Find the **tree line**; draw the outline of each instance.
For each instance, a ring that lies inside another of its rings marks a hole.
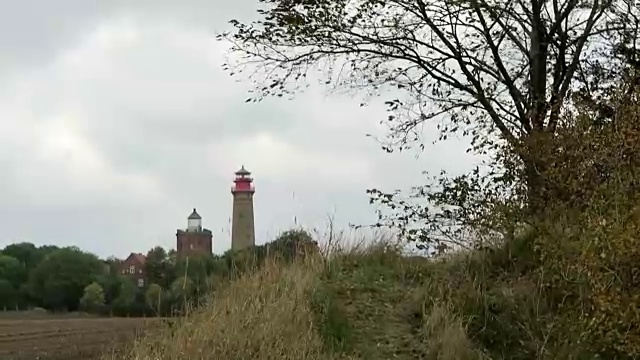
[[[122,260],[112,257],[104,259],[75,247],[60,247],[51,245],[39,246],[26,242],[10,244],[0,251],[0,309],[7,311],[16,311],[41,308],[54,312],[82,311],[95,314],[115,316],[162,316],[179,315],[189,306],[199,303],[209,292],[214,291],[230,279],[257,268],[269,257],[275,256],[289,262],[301,252],[317,246],[308,233],[302,230],[290,230],[282,234],[272,242],[240,251],[228,251],[222,255],[205,254],[180,258],[174,250],[167,250],[158,246],[148,250],[144,267],[145,286],[139,288],[134,280],[121,273]]]

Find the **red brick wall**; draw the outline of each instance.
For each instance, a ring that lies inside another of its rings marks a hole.
[[[131,279],[138,285],[140,278],[144,281],[145,277],[144,265],[138,261],[134,257],[130,257],[121,263],[119,270],[120,275],[124,276]],[[134,266],[134,274],[130,273],[130,266]],[[147,285],[146,283],[143,285]]]
[[[178,255],[189,255],[198,253],[199,254],[203,253],[208,254],[212,254],[212,234],[209,232],[193,232],[177,231],[177,239],[176,250]]]

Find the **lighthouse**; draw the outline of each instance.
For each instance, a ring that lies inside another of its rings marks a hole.
[[[192,214],[191,212],[187,219],[187,229],[178,229],[176,233],[176,248],[178,256],[183,257],[198,254],[206,254],[211,255],[213,250],[212,243],[212,231],[202,227],[202,219],[194,207]]]
[[[253,202],[253,195],[255,190],[252,184],[253,180],[250,176],[252,174],[243,167],[235,173],[235,177],[234,184],[231,189],[233,197],[232,232],[231,248],[235,251],[244,249],[255,245],[254,217]]]

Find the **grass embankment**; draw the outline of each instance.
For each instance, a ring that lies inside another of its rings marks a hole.
[[[284,265],[269,260],[260,270],[246,275],[214,293],[207,305],[195,311],[172,327],[138,340],[126,359],[398,359],[574,359],[575,349],[568,351],[562,347],[563,335],[556,334],[552,312],[542,299],[525,254],[533,252],[522,241],[503,248],[461,254],[437,261],[416,257],[403,257],[395,247],[383,244],[342,252],[331,257],[313,256]]]
[[[321,336],[314,328],[314,314],[311,308],[309,294],[317,283],[321,267],[320,258],[316,257],[286,265],[281,265],[274,261],[267,261],[259,270],[246,275],[230,283],[222,289],[214,292],[208,302],[171,326],[137,340],[133,348],[126,357],[106,357],[112,359],[260,359],[264,358],[281,359],[318,359],[322,357],[323,347]]]

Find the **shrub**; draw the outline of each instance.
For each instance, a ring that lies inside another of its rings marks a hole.
[[[80,309],[89,313],[99,313],[105,305],[105,299],[104,292],[101,286],[97,282],[93,282],[85,287],[83,296],[80,300]]]

